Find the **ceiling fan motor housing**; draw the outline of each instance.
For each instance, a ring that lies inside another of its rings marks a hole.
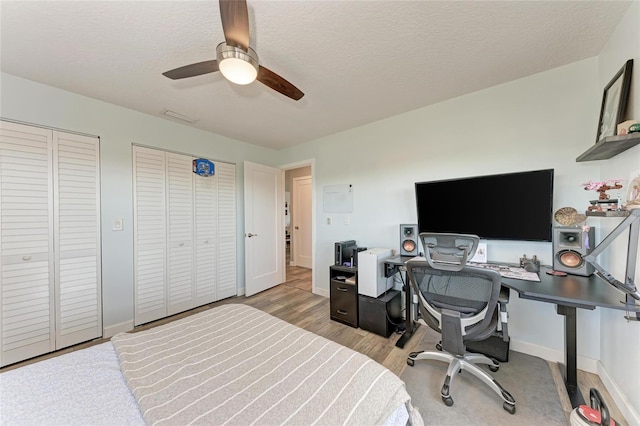
[[[256,79],[259,67],[259,62],[257,53],[249,47],[247,51],[237,47],[229,45],[225,42],[221,42],[216,48],[216,54],[219,70],[228,80],[234,83],[243,85],[251,83]]]

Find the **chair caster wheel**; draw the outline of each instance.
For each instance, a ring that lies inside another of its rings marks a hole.
[[[442,347],[441,343],[437,343],[435,346],[438,351],[442,351],[443,350]]]
[[[488,365],[489,370],[493,372],[497,372],[499,369],[499,365],[495,366],[497,365]]]
[[[414,366],[415,362],[415,360],[411,358],[407,358],[407,365],[412,366]]]
[[[516,409],[515,405],[507,403],[508,402],[503,402],[503,408],[508,412],[513,415],[516,411]]]
[[[451,406],[454,404],[453,398],[449,396],[445,397],[443,395],[442,399],[445,404],[446,405],[450,407]]]

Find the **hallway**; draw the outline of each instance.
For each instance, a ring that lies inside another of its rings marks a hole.
[[[312,292],[312,269],[295,266],[290,266],[290,245],[287,244],[286,249],[286,273],[284,285],[295,288],[307,291]]]

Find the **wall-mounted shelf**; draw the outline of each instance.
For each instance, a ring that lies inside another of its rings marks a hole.
[[[640,133],[634,133],[626,135],[609,136],[598,142],[586,151],[576,158],[576,162],[590,161],[608,159],[640,143]]]
[[[603,217],[626,217],[630,215],[630,212],[625,210],[614,210],[612,211],[587,211],[585,212],[586,216]]]

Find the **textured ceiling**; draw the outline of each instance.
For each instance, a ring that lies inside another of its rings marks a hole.
[[[176,81],[165,78],[161,73],[179,66],[215,58],[215,45],[224,40],[217,1],[0,1],[1,68],[4,72],[153,115],[169,109],[194,119],[192,126],[253,144],[280,149],[553,68],[597,55],[631,2],[622,1],[388,1],[248,0],[251,45],[258,53],[261,64],[278,73],[306,93],[297,103],[257,82],[247,86],[234,86],[217,73]]]

